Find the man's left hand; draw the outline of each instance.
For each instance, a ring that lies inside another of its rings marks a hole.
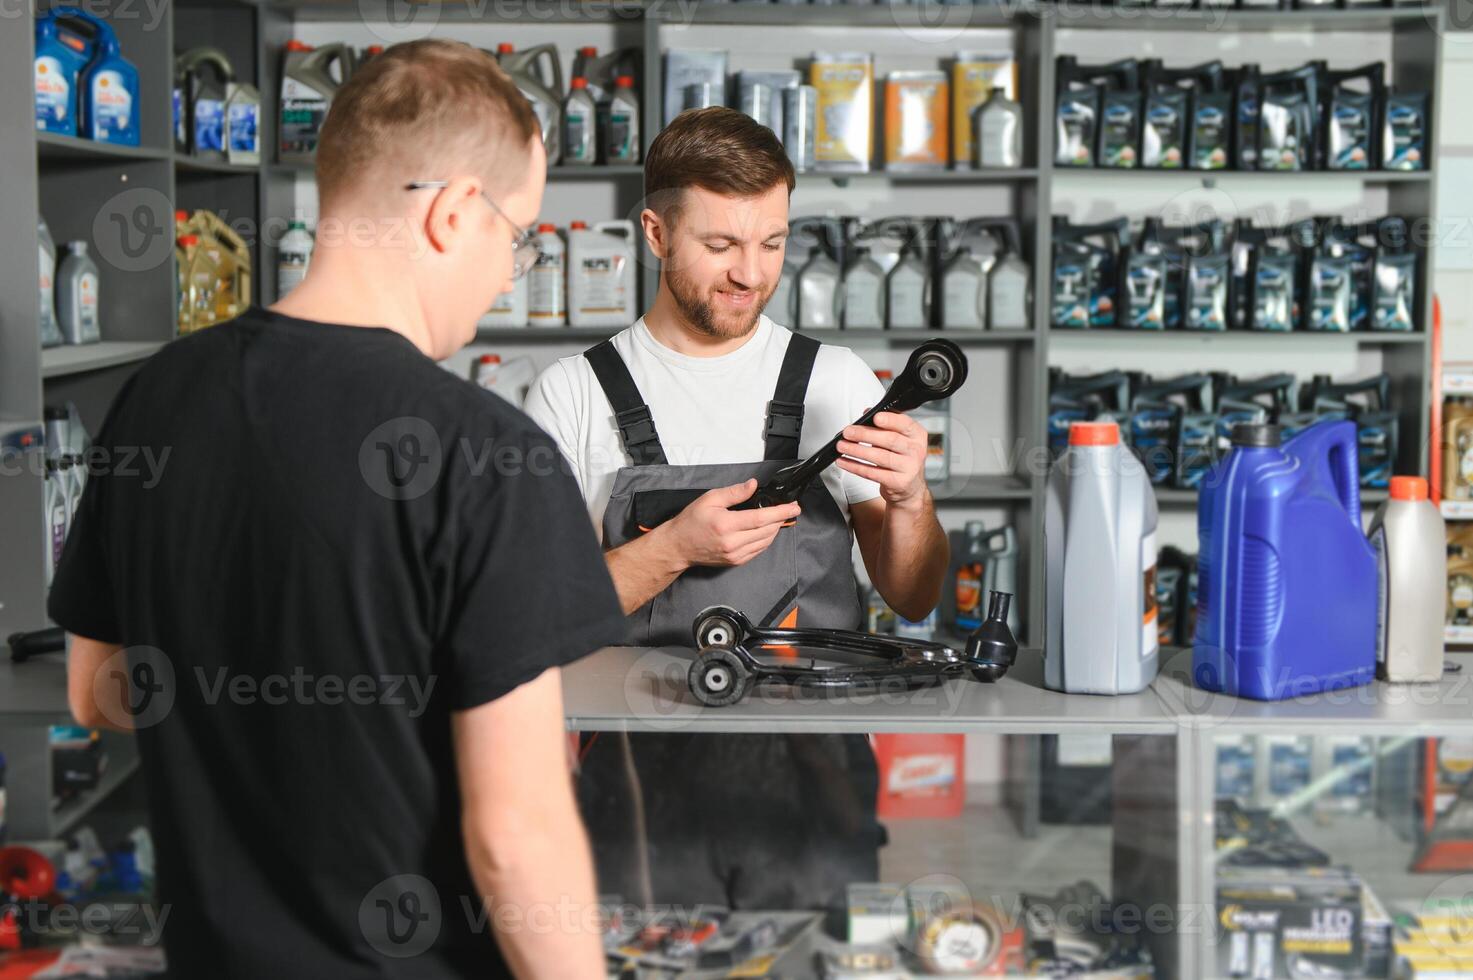
[[[891,506],[920,508],[924,503],[928,493],[924,470],[927,453],[928,433],[920,424],[902,413],[882,412],[875,416],[873,426],[849,425],[843,432],[837,448],[844,455],[836,463],[842,469],[880,484],[882,498]]]

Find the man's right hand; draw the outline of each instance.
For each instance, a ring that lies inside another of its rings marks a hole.
[[[755,479],[741,484],[713,489],[701,495],[675,516],[650,531],[604,553],[625,614],[641,608],[688,569],[699,565],[724,567],[739,566],[755,558],[772,544],[784,523],[794,520],[801,511],[797,503],[739,511],[728,509],[750,498],[758,486]]]
[[[776,506],[739,511],[728,509],[752,497],[759,484],[754,478],[743,483],[712,489],[695,500],[670,521],[671,543],[687,566],[739,566],[755,558],[772,544],[784,523],[797,519],[801,508],[796,502]]]

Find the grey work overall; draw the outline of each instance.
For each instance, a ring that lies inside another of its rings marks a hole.
[[[875,820],[878,774],[871,749],[863,736],[640,733],[599,738],[589,749],[580,774],[579,798],[594,846],[601,892],[635,902],[690,904],[702,902],[752,909],[839,908],[848,882],[877,880],[882,829]],[[740,567],[692,567],[629,618],[634,644],[691,648],[693,619],[705,607],[722,603],[740,609],[755,623],[858,629],[863,616],[851,558],[852,534],[845,516],[822,482],[815,482],[800,499],[802,513],[763,553]],[[798,457],[806,391],[819,343],[794,333],[787,350],[766,421],[763,462],[684,466],[668,465],[649,410],[612,342],[604,342],[585,352],[611,405],[631,465],[618,470],[603,523],[605,549],[616,548],[672,518],[703,492],[756,477],[759,481]]]

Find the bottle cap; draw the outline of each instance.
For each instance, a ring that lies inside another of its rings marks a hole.
[[[1278,426],[1270,424],[1252,423],[1244,423],[1235,426],[1232,431],[1232,446],[1238,446],[1256,448],[1269,448],[1278,447],[1281,443],[1281,434]]]
[[[1429,496],[1427,479],[1419,476],[1392,476],[1390,480],[1389,493],[1392,500],[1417,502],[1427,500]]]
[[[569,227],[570,230],[587,230],[587,224],[582,221],[571,221]]]
[[[497,354],[485,354],[480,357],[479,362],[482,364],[497,364],[501,363],[501,357]]]
[[[497,47],[498,54],[515,53],[515,49],[514,44],[507,42],[500,42]]]
[[[581,90],[587,88],[587,79],[581,76],[578,76],[571,79],[571,88],[574,90]]]
[[[1085,422],[1071,422],[1069,433],[1069,446],[1113,446],[1119,444],[1119,426],[1113,421],[1103,421]]]
[[[626,88],[630,89],[634,88],[635,82],[634,77],[630,75],[621,75],[616,77],[615,83],[617,88]]]
[[[593,57],[597,55],[597,48],[594,46],[584,46],[579,49],[579,53],[584,56]]]
[[[556,226],[552,223],[541,223],[537,225],[537,232],[542,233],[556,233]]]
[[[893,371],[886,369],[880,369],[875,371],[876,377],[881,380],[889,380],[893,379]]]
[[[292,52],[305,52],[315,50],[312,46],[296,39],[292,39],[286,43],[285,50]]]

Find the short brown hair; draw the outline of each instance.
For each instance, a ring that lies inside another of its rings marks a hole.
[[[362,185],[447,177],[440,167],[469,167],[489,181],[500,182],[524,172],[526,149],[540,129],[531,105],[490,55],[463,43],[443,40],[421,40],[394,45],[365,63],[335,95],[320,135],[315,159],[319,199],[324,210],[337,196]]]
[[[779,139],[771,129],[739,111],[721,106],[683,111],[651,142],[644,169],[645,194],[649,207],[668,220],[678,212],[682,190],[693,186],[727,196],[754,197],[784,183],[790,194],[796,183],[795,171]]]

